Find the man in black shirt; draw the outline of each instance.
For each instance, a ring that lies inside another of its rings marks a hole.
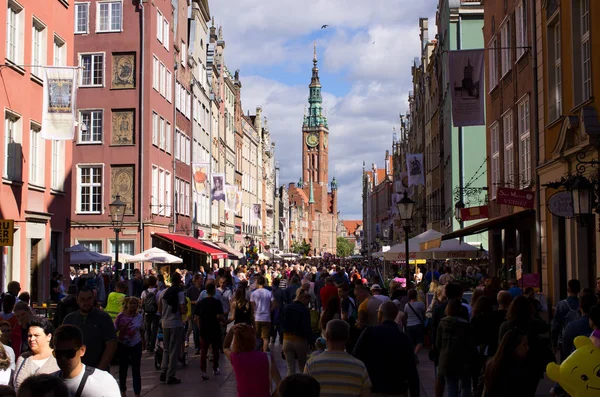
[[[207,297],[197,303],[194,314],[194,318],[199,328],[201,348],[201,368],[203,381],[209,379],[206,373],[207,361],[207,354],[209,346],[212,346],[213,360],[213,369],[214,375],[219,375],[219,352],[221,345],[221,323],[225,323],[225,319],[221,301],[214,297],[216,289],[214,282],[206,285]]]
[[[378,312],[378,319],[379,325],[366,328],[359,338],[352,354],[366,365],[372,384],[372,392],[376,394],[405,395],[409,392],[411,397],[420,397],[420,381],[412,342],[407,334],[401,331],[395,320],[398,313],[398,308],[395,303],[388,301],[380,305]]]

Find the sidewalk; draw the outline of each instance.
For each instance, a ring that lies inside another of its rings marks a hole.
[[[200,355],[193,355],[193,347],[188,348],[190,361],[187,367],[178,366],[177,375],[183,382],[179,385],[167,385],[159,383],[159,372],[154,369],[154,356],[144,352],[142,359],[142,396],[149,397],[182,397],[204,395],[204,393],[212,397],[236,397],[235,377],[231,366],[225,356],[221,354],[220,361],[221,375],[217,376],[212,375],[212,364],[208,363],[210,379],[204,382],[200,375]],[[420,377],[422,397],[435,397],[434,391],[435,381],[433,364],[428,358],[428,350],[423,349],[419,355],[420,364],[418,368]],[[286,372],[285,362],[281,359],[281,345],[276,345],[271,349],[283,378]],[[550,388],[554,385],[552,381],[545,379],[539,383],[536,397],[548,396]],[[131,377],[131,372],[129,372],[128,381],[128,396],[133,397]],[[112,368],[111,372],[118,380],[118,368]]]

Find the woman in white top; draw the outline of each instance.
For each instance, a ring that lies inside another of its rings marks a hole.
[[[30,322],[28,333],[28,343],[30,351],[23,354],[17,359],[14,380],[15,389],[18,389],[19,385],[28,377],[37,374],[52,374],[60,370],[52,353],[52,348],[49,346],[55,329],[49,320],[36,318]]]
[[[4,385],[13,386],[13,375],[14,371],[10,368],[11,364],[11,359],[4,347],[0,342],[0,385]]]

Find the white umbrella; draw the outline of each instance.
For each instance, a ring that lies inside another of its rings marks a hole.
[[[172,255],[161,249],[153,247],[138,254],[130,257],[128,260],[129,263],[144,262],[148,262],[168,264],[182,263],[184,261],[182,259],[176,256]]]
[[[71,251],[69,256],[70,264],[81,264],[102,263],[106,263],[111,262],[112,258],[109,256],[103,255],[99,253],[92,251]]]
[[[124,263],[129,263],[130,261],[129,259],[133,256],[128,254],[123,253],[119,253],[119,262]],[[115,253],[103,253],[103,255],[111,257],[113,262],[115,261]]]
[[[468,243],[464,242],[461,243],[459,239],[451,239],[442,241],[440,247],[436,248],[432,248],[422,252],[433,253],[434,259],[468,259],[477,257],[480,250],[476,247]]]
[[[431,229],[408,240],[409,244],[409,259],[430,259],[434,257],[432,252],[421,251],[420,245],[421,243],[440,238],[444,234]],[[391,247],[390,250],[386,251],[383,256],[385,260],[405,260],[405,242],[402,242]]]

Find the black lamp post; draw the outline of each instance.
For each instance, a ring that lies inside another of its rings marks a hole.
[[[412,219],[414,210],[415,202],[409,198],[405,190],[403,197],[397,204],[398,210],[400,217],[403,222],[403,227],[405,234],[405,249],[406,271],[406,284],[408,289],[410,283],[410,276],[409,253],[409,241],[410,223]]]
[[[585,176],[579,176],[574,179],[571,189],[573,207],[573,211],[575,216],[579,217],[583,215],[588,215],[593,213],[593,206],[594,186]]]
[[[114,229],[115,235],[115,265],[119,264],[119,233],[121,230],[123,223],[126,204],[120,199],[120,195],[116,195],[115,200],[109,204],[109,209],[111,217],[111,222]]]
[[[461,210],[465,208],[465,205],[463,201],[461,200],[459,200],[455,205],[455,217],[458,222],[461,223],[461,227],[462,225],[462,215]]]

